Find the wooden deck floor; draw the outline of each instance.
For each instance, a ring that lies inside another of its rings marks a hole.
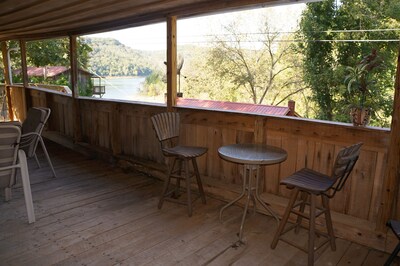
[[[195,203],[193,216],[189,219],[185,207],[166,202],[162,210],[157,209],[157,198],[162,186],[160,181],[139,173],[126,173],[99,160],[91,160],[79,154],[51,143],[47,143],[58,177],[53,179],[43,156],[39,156],[44,168],[38,169],[32,159],[29,163],[35,211],[37,220],[34,224],[28,225],[22,190],[18,185],[13,191],[13,200],[8,203],[0,202],[0,265],[192,265],[306,265],[307,259],[306,254],[280,241],[275,251],[270,249],[270,244],[277,225],[273,218],[261,214],[251,215],[245,224],[244,235],[245,245],[235,246],[242,208],[234,206],[225,211],[225,220],[222,224],[218,218],[219,209],[226,203],[208,196],[206,206],[199,201]],[[337,251],[333,252],[328,248],[318,254],[316,265],[382,265],[389,255],[337,238]],[[296,238],[305,243],[305,234],[301,232]]]

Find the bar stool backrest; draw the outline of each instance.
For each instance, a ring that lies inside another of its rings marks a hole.
[[[175,112],[165,112],[153,116],[151,119],[154,129],[156,132],[157,137],[161,144],[162,148],[169,147],[176,145],[179,137],[180,127],[180,117],[179,113]]]
[[[358,143],[353,145],[352,145],[341,150],[338,154],[336,158],[331,177],[335,182],[332,188],[333,193],[326,195],[330,198],[334,196],[336,192],[342,189],[359,157],[361,147],[363,143]]]

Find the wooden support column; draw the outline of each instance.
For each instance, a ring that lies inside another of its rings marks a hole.
[[[387,164],[385,170],[381,206],[382,206],[380,215],[378,215],[377,228],[380,232],[386,230],[386,223],[393,215],[396,197],[398,192],[400,177],[400,45],[399,47],[399,53],[397,61],[397,67],[395,83],[395,91],[391,126],[390,139],[387,161]]]
[[[266,144],[266,133],[265,135],[266,124],[267,118],[263,117],[257,117],[255,121],[254,130],[254,140],[256,144]]]
[[[73,111],[72,109],[74,124],[73,122],[74,130],[74,142],[80,142],[82,138],[80,110],[80,106],[78,96],[79,98],[78,83],[78,71],[77,48],[77,36],[70,36],[70,52],[71,72],[71,86],[73,102]]]
[[[177,29],[177,20],[176,16],[172,16],[167,18],[167,110],[172,112],[176,105],[177,83],[177,41],[176,37]]]
[[[265,117],[256,117],[255,123],[254,126],[254,142],[257,144],[266,144],[267,142],[266,129],[267,118]],[[260,167],[259,172],[259,177],[260,175],[258,187],[261,188],[260,191],[263,192],[265,191],[265,182],[266,184],[265,177],[265,167]]]
[[[6,93],[8,109],[9,118],[12,122],[14,120],[14,116],[13,111],[11,97],[11,90],[9,86],[11,83],[9,69],[9,65],[7,49],[7,44],[4,40],[2,43],[1,41],[1,47],[3,60],[4,72],[5,81]]]
[[[111,144],[113,155],[117,156],[117,155],[121,154],[121,145],[122,147],[121,140],[122,136],[121,135],[121,131],[120,112],[121,114],[120,108],[120,104],[115,102],[112,106],[111,119],[112,117],[111,124],[112,125],[111,132]]]
[[[21,64],[22,72],[23,84],[24,88],[22,90],[22,103],[23,109],[21,115],[20,113],[20,118],[22,118],[24,120],[26,117],[28,106],[27,107],[26,96],[26,87],[28,87],[28,76],[27,69],[26,50],[26,43],[24,40],[20,40],[19,43],[20,47],[21,59]]]

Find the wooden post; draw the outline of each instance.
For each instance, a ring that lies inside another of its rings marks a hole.
[[[22,76],[23,80],[23,84],[24,88],[22,90],[22,101],[23,111],[20,118],[21,118],[25,119],[26,117],[28,106],[27,107],[26,96],[26,87],[30,86],[29,85],[28,82],[27,60],[26,62],[26,43],[24,40],[20,40],[19,42],[20,46],[21,60]]]
[[[5,85],[6,89],[6,93],[8,108],[9,119],[12,121],[14,120],[14,116],[13,111],[11,97],[11,90],[9,86],[11,83],[9,69],[9,65],[7,48],[7,44],[4,40],[2,43],[1,41],[1,46],[3,61],[4,69]]]
[[[266,136],[265,132],[266,126],[266,122],[267,118],[263,117],[257,117],[255,121],[254,130],[254,140],[256,144],[266,144]]]
[[[257,116],[254,125],[254,142],[257,144],[266,144],[267,142],[266,129],[267,118],[265,117],[261,117]],[[260,167],[258,171],[259,177],[259,184],[256,185],[260,188],[261,188],[260,191],[264,192],[265,184],[265,167]]]
[[[77,36],[70,36],[70,52],[71,72],[70,70],[71,76],[71,86],[73,102],[73,111],[72,109],[74,124],[74,142],[80,142],[82,138],[81,129],[81,125],[80,108],[78,96],[79,96],[78,85],[78,71],[77,48]]]
[[[378,215],[377,226],[377,230],[384,231],[386,227],[386,222],[393,217],[393,208],[395,205],[395,201],[398,191],[400,177],[399,179],[400,161],[400,92],[400,45],[399,47],[399,52],[397,62],[397,67],[395,83],[395,91],[391,126],[389,150],[388,149],[387,164],[385,170],[381,206],[382,206],[380,215]]]
[[[120,104],[115,102],[112,106],[111,117],[112,118],[111,122],[112,126],[111,133],[111,144],[113,155],[117,155],[121,154],[121,132],[120,127],[121,129],[120,116],[120,112],[121,114],[120,108]]]
[[[177,83],[177,41],[176,37],[177,29],[177,18],[174,16],[167,18],[167,111],[173,111],[173,109],[176,105]]]

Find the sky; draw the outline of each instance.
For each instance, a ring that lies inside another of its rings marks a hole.
[[[223,27],[235,21],[240,23],[242,30],[248,32],[257,32],[259,27],[260,22],[264,16],[267,16],[269,23],[273,30],[286,32],[295,30],[302,11],[305,7],[305,4],[293,4],[289,5],[261,8],[251,10],[241,11],[184,19],[178,19],[177,26],[177,39],[178,45],[188,44],[199,45],[204,45],[211,36],[224,33]],[[123,44],[134,49],[143,50],[166,50],[166,23],[159,23],[150,25],[121,30],[88,35],[90,37],[115,38]]]

